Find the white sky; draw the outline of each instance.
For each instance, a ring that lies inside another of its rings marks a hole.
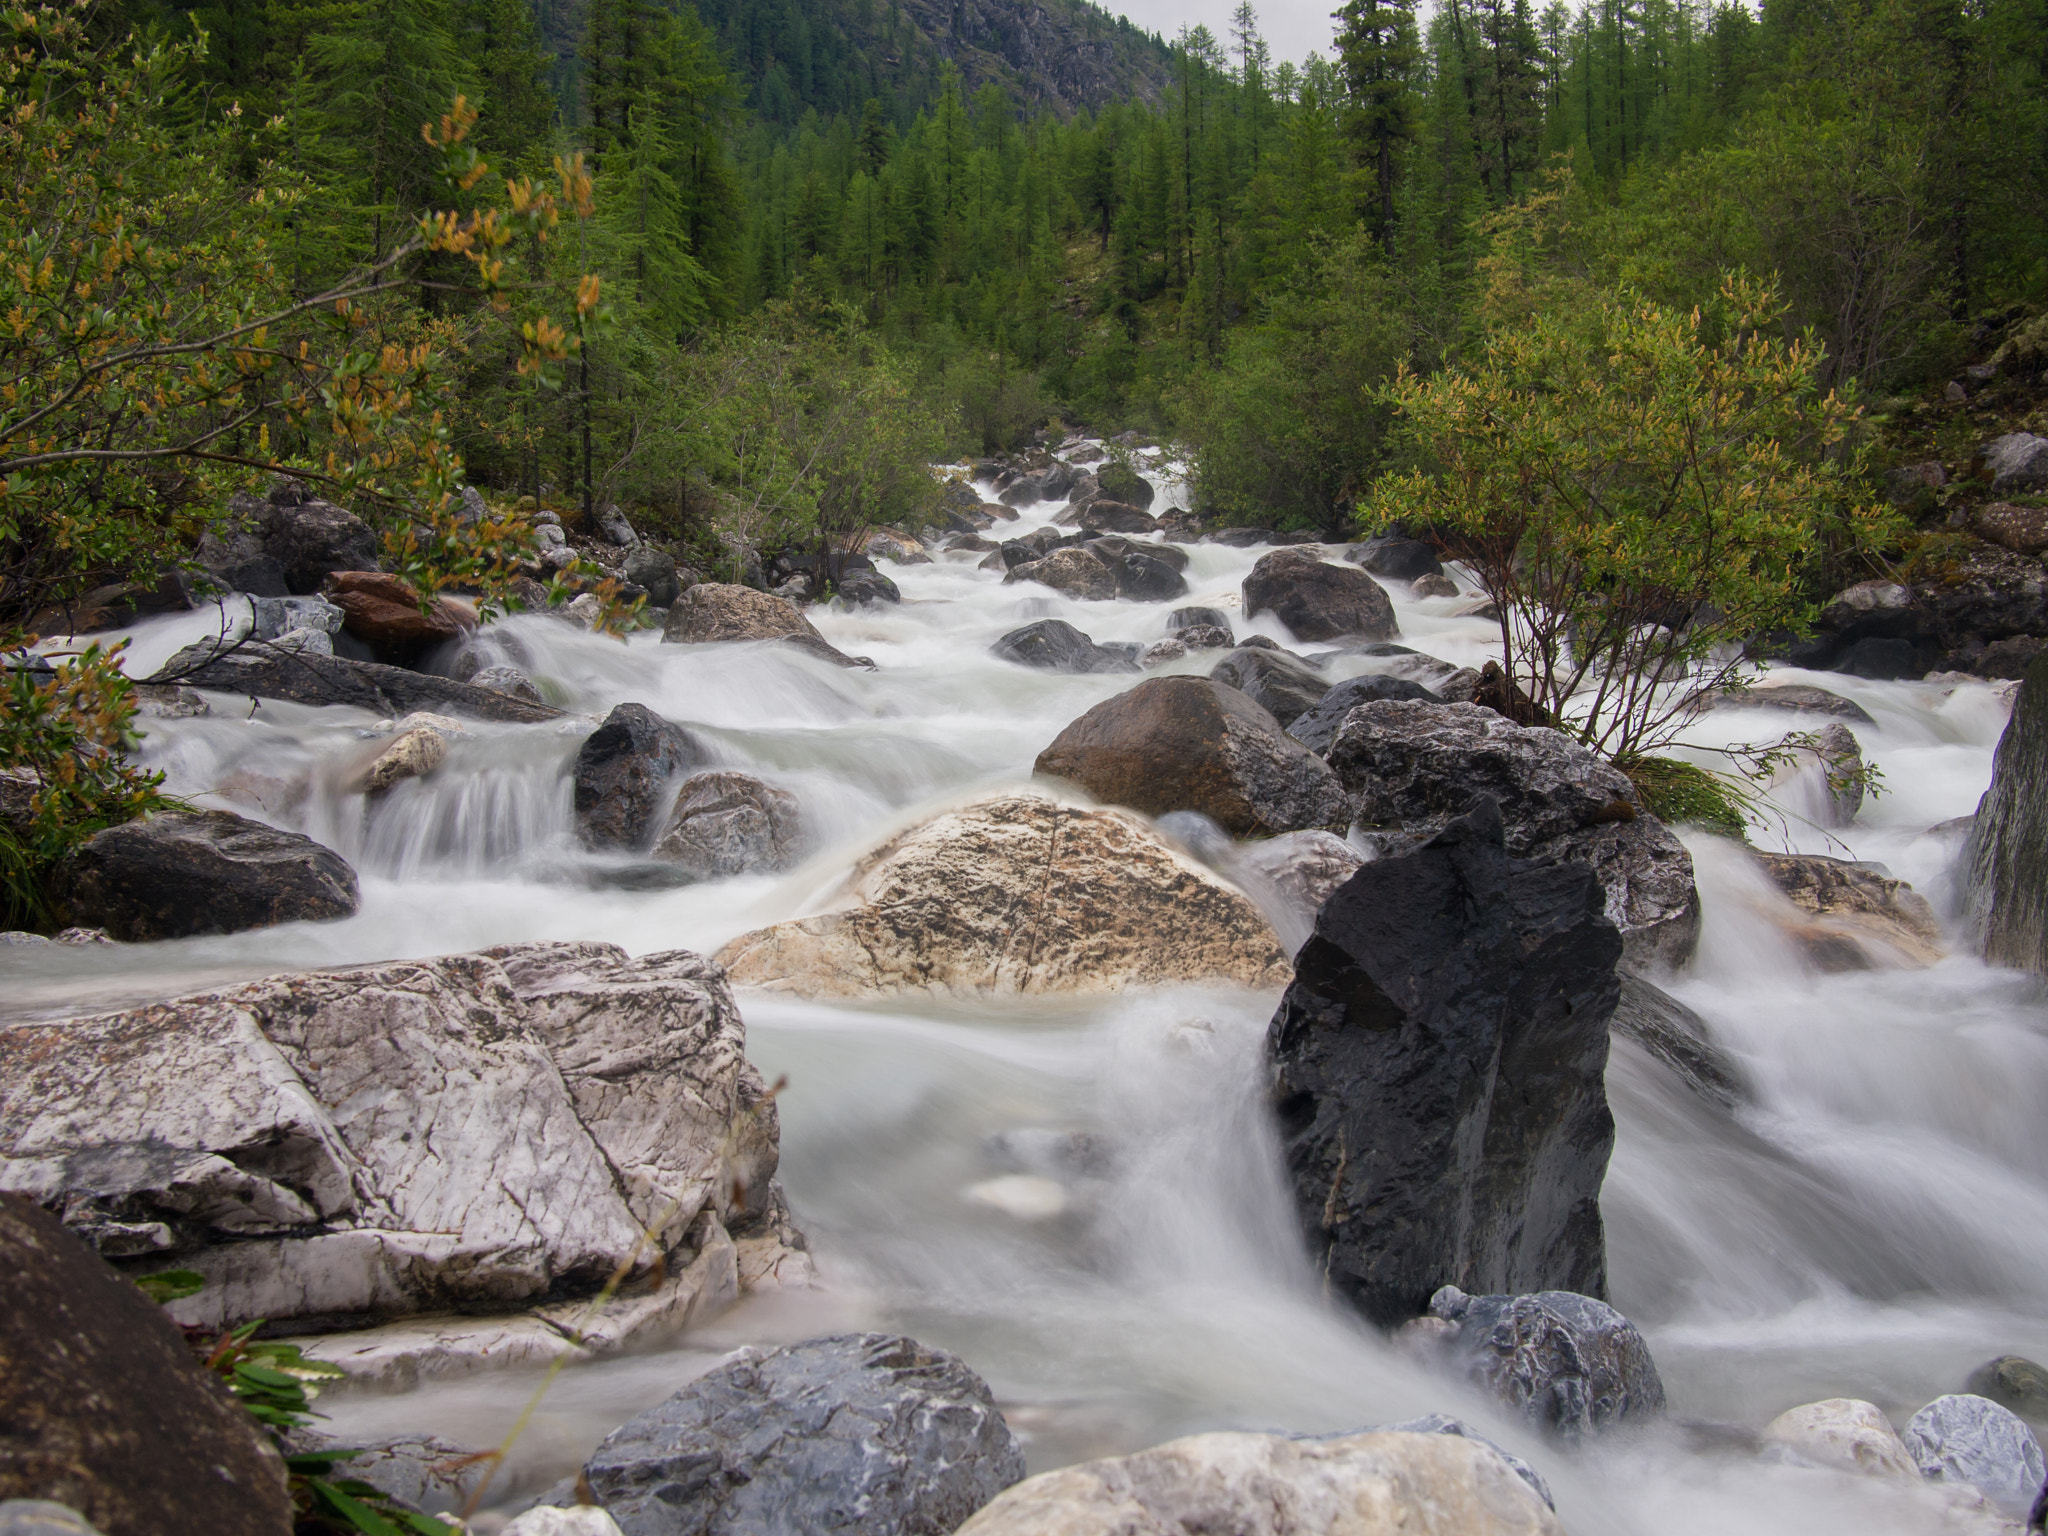
[[[1271,49],[1274,62],[1289,60],[1299,64],[1311,50],[1330,55],[1335,26],[1331,16],[1339,0],[1255,0],[1261,29]],[[1126,15],[1134,24],[1171,40],[1183,25],[1203,24],[1226,46],[1229,40],[1229,19],[1236,0],[1103,0],[1106,10]]]

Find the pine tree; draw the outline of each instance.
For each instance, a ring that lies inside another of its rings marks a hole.
[[[1414,133],[1415,105],[1411,83],[1418,63],[1412,0],[1348,0],[1338,14],[1341,25],[1336,43],[1348,97],[1342,127],[1366,179],[1368,197],[1364,211],[1367,227],[1384,248],[1391,244],[1395,220],[1396,186],[1404,147]]]

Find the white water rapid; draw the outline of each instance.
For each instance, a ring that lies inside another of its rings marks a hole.
[[[741,1343],[773,1343],[856,1326],[900,1330],[959,1353],[991,1382],[1036,1471],[1213,1427],[1330,1431],[1445,1409],[1474,1421],[1546,1473],[1569,1531],[1673,1536],[1868,1536],[1952,1528],[1939,1494],[1709,1448],[1674,1426],[1570,1456],[1408,1360],[1321,1295],[1307,1268],[1261,1101],[1260,1044],[1275,996],[1202,992],[1030,1006],[890,1002],[836,1007],[742,993],[751,1055],[770,1079],[785,1074],[781,1179],[827,1277],[825,1289],[752,1299],[672,1350],[570,1368],[555,1384],[496,1487],[509,1500],[572,1470],[598,1438]],[[966,554],[884,569],[902,588],[903,606],[810,615],[830,642],[879,666],[847,672],[784,648],[619,643],[544,617],[516,617],[491,631],[564,709],[594,717],[629,699],[693,727],[729,760],[799,796],[816,851],[792,874],[647,890],[574,844],[567,770],[588,724],[472,725],[434,776],[404,784],[372,809],[340,788],[368,714],[215,698],[212,717],[149,722],[145,754],[178,793],[293,825],[341,851],[361,872],[363,910],[349,921],[114,949],[17,948],[0,955],[7,1014],[74,1012],[285,969],[437,954],[523,939],[604,939],[636,952],[685,946],[709,953],[738,933],[815,908],[859,853],[887,831],[989,787],[1027,783],[1034,757],[1068,721],[1136,679],[1040,673],[994,659],[989,642],[1034,618],[1063,617],[1100,641],[1160,638],[1168,605],[1082,602],[982,571]],[[1706,924],[1697,962],[1673,987],[1746,1070],[1754,1100],[1733,1115],[1713,1109],[1628,1042],[1617,1041],[1607,1080],[1620,1130],[1604,1196],[1614,1304],[1645,1331],[1677,1419],[1762,1423],[1791,1405],[1834,1396],[1871,1398],[1899,1421],[2000,1352],[2048,1358],[2048,1144],[2035,1117],[2048,1099],[2048,1010],[2031,981],[1956,953],[1929,971],[1816,975],[1763,912],[1763,879],[1732,844],[1694,837]],[[1792,847],[1880,860],[1943,907],[1956,836],[1928,830],[1974,810],[2006,712],[1993,684],[1882,683],[1786,672],[1855,699],[1878,721],[1855,729],[1886,790],[1837,841],[1789,819]],[[343,1436],[429,1431],[482,1447],[506,1433],[534,1379],[510,1373],[321,1400]],[[1390,581],[1405,645],[1462,667],[1493,654],[1495,629]],[[1228,609],[1239,633],[1288,634],[1239,612],[1238,585],[1262,551],[1190,544],[1189,602]],[[1812,718],[1745,709],[1706,716],[1700,742],[1771,741]],[[211,612],[157,621],[134,632],[137,676],[215,623]],[[1328,676],[1399,666],[1399,658],[1344,657]],[[1060,509],[1041,504],[1002,532],[1029,530]],[[1791,784],[1781,798],[1797,814],[1814,785]],[[1218,658],[1198,653],[1168,670],[1205,671]]]

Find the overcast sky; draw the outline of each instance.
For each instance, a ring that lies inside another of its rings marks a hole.
[[[1340,0],[1255,0],[1260,26],[1271,48],[1274,61],[1289,60],[1299,64],[1311,50],[1330,55],[1334,25],[1331,16]],[[1105,9],[1128,16],[1132,22],[1171,41],[1182,25],[1202,24],[1227,45],[1229,38],[1229,19],[1237,0],[1103,0]]]

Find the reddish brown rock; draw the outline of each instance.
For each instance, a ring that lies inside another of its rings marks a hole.
[[[432,646],[461,639],[476,623],[469,611],[442,597],[423,612],[417,590],[399,577],[375,571],[336,571],[328,575],[324,595],[344,612],[343,630],[371,647],[382,661],[398,664],[414,659]]]

